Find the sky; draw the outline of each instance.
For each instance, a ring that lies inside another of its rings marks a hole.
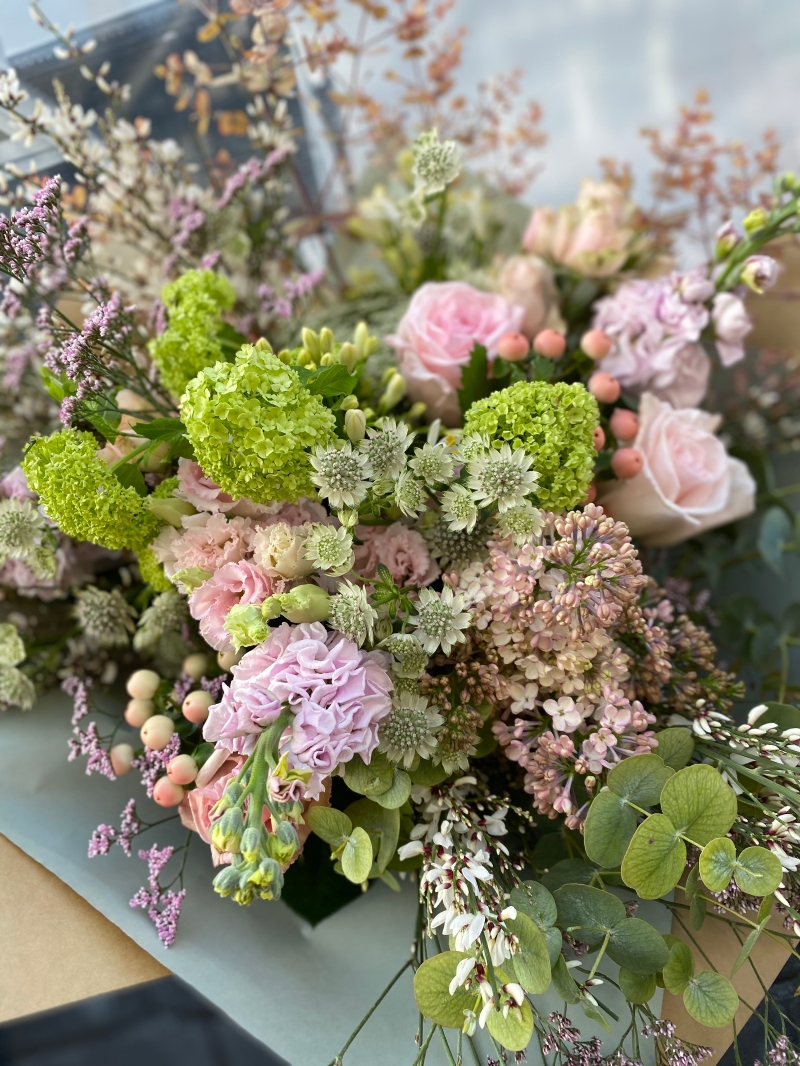
[[[669,126],[681,103],[690,102],[698,87],[709,91],[720,138],[754,141],[767,126],[776,127],[783,145],[782,164],[795,170],[800,164],[800,4],[794,0],[458,0],[452,20],[469,26],[460,78],[462,89],[500,70],[520,67],[526,96],[534,97],[543,109],[548,142],[541,154],[543,170],[526,197],[529,202],[556,204],[574,199],[580,176],[597,174],[597,159],[608,156],[633,163],[638,188],[644,193],[651,165],[638,131],[644,126]],[[43,0],[43,8],[55,21],[79,27],[146,4],[143,0]],[[45,34],[29,20],[27,0],[1,0],[0,41],[6,57],[46,40]]]

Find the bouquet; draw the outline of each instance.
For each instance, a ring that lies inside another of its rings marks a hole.
[[[62,428],[33,436],[0,487],[0,548],[9,595],[42,586],[65,601],[53,636],[13,611],[0,631],[0,697],[6,705],[31,706],[36,679],[58,676],[74,702],[70,757],[112,780],[136,770],[147,794],[209,848],[215,892],[242,906],[281,898],[318,918],[382,880],[391,890],[411,881],[420,905],[412,952],[393,981],[410,968],[420,1017],[415,1066],[439,1031],[453,1063],[484,1029],[497,1056],[619,1066],[640,1061],[642,1040],[654,1039],[659,1061],[701,1062],[710,1049],[688,1043],[649,1006],[659,987],[682,996],[688,1014],[709,1029],[729,1027],[740,1001],[731,979],[763,936],[789,949],[800,932],[800,795],[796,787],[800,710],[792,702],[788,647],[797,642],[796,612],[760,646],[762,699],[749,701],[735,670],[718,662],[707,595],[675,546],[691,540],[701,578],[724,564],[718,538],[740,547],[760,499],[752,453],[717,435],[723,417],[697,406],[744,359],[753,299],[778,281],[779,265],[763,248],[785,247],[799,227],[800,185],[792,175],[776,176],[770,196],[718,230],[710,258],[685,271],[668,259],[670,223],[635,208],[623,177],[585,183],[575,206],[535,209],[514,255],[502,250],[509,223],[493,213],[485,179],[463,171],[463,141],[427,128],[403,148],[333,236],[327,271],[301,270],[299,247],[280,225],[293,153],[276,109],[269,150],[228,175],[218,193],[192,184],[175,153],[109,112],[97,151],[76,136],[89,119],[62,99],[60,115],[25,116],[24,93],[11,73],[0,84],[0,102],[28,131],[56,134],[91,190],[90,215],[76,217],[74,194],[52,177],[0,224],[6,329],[29,334]],[[179,851],[155,844],[141,851],[149,881],[132,897],[171,946],[185,899]],[[118,226],[149,234],[137,254],[158,263],[165,234],[151,221],[165,194],[174,228],[157,299],[148,270],[126,273],[102,241],[99,223],[115,197],[126,206]],[[782,492],[770,477],[757,550],[777,570],[794,534]],[[693,934],[712,920],[734,927],[742,946],[730,974],[705,967]],[[118,825],[99,825],[88,846],[94,857],[153,829],[130,799]],[[611,1033],[604,987],[617,986],[630,1009],[630,1027],[612,1046],[580,1036],[583,1015]],[[798,1061],[788,1018],[764,1014],[767,1062]],[[287,31],[271,5],[236,4],[260,47]],[[681,935],[663,936],[636,912],[640,900],[660,900]],[[121,665],[128,702],[106,733],[98,722]],[[336,297],[335,261],[352,256],[349,282]],[[566,1013],[543,1013],[538,999],[554,986]],[[320,855],[326,872],[310,887],[303,866]],[[94,79],[110,99],[122,93],[101,72]],[[85,63],[83,47],[64,36],[64,48]]]

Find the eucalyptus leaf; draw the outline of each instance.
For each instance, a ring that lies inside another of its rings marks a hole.
[[[314,833],[333,847],[338,847],[342,842],[352,831],[352,823],[347,815],[337,809],[321,806],[313,806],[306,812],[305,818]]]
[[[699,860],[699,871],[703,882],[711,892],[722,892],[730,882],[737,864],[735,844],[727,837],[719,837],[712,840],[704,847]]]
[[[641,975],[633,972],[623,967],[620,967],[618,979],[621,990],[627,1001],[636,1004],[645,1004],[655,995],[657,984],[655,974]]]
[[[793,527],[791,518],[785,509],[779,506],[772,506],[766,510],[761,521],[757,542],[759,553],[766,564],[778,575],[782,577],[784,571],[783,558],[783,545],[793,540]]]
[[[677,771],[686,766],[689,762],[693,754],[695,746],[694,739],[690,730],[682,727],[672,727],[655,734],[658,745],[657,753],[663,760],[665,764]]]
[[[353,829],[346,842],[341,857],[342,870],[347,878],[353,883],[360,884],[367,880],[373,865],[373,846],[371,838],[363,828],[357,826]]]
[[[411,794],[411,781],[408,773],[395,767],[393,774],[392,783],[387,790],[376,793],[369,791],[367,796],[383,807],[392,809],[402,807]]]
[[[543,931],[554,925],[557,920],[557,905],[551,893],[540,883],[533,881],[526,881],[513,889],[510,895],[510,903],[520,912],[531,918]]]
[[[743,943],[735,961],[731,972],[732,976],[737,973],[749,956],[768,921],[770,917],[766,917],[756,928],[752,929]]]
[[[639,806],[649,807],[658,803],[664,786],[675,772],[671,767],[666,766],[660,755],[650,753],[631,756],[616,764],[609,774],[607,780],[608,788],[618,796]]]
[[[608,790],[603,790],[595,796],[589,809],[584,828],[584,844],[587,856],[594,862],[605,868],[617,868],[621,862],[636,829],[637,821],[637,813],[628,806],[623,798]]]
[[[488,1016],[486,1023],[486,1028],[491,1035],[501,1046],[510,1051],[523,1051],[528,1045],[533,1034],[534,1022],[532,1010],[528,1001],[524,1000],[521,1006],[511,1008],[505,1016],[498,1010],[493,1010]],[[502,971],[498,971],[498,979],[501,980]]]
[[[384,754],[376,751],[372,755],[370,763],[366,764],[359,755],[355,755],[345,766],[344,780],[348,787],[353,791],[362,795],[369,794],[374,799],[376,795],[388,791],[392,785],[394,777],[394,769]]]
[[[706,899],[698,895],[694,895],[690,902],[690,920],[692,925],[696,930],[700,930],[703,926],[705,920],[707,909],[707,903]]]
[[[441,765],[435,765],[428,760],[421,760],[417,768],[408,773],[413,784],[425,787],[433,787],[442,783],[450,776]]]
[[[583,1011],[586,1016],[601,1026],[606,1032],[611,1033],[612,1029],[611,1025],[607,1018],[602,1014],[596,1005],[587,999],[582,997],[581,1002],[581,1006]]]
[[[585,943],[592,947],[601,943],[605,935],[619,925],[626,917],[624,905],[618,897],[607,891],[582,884],[568,884],[558,889],[554,894],[558,912],[558,922],[561,929],[567,932],[576,939]]]
[[[592,866],[577,858],[570,858],[556,863],[541,879],[541,883],[552,893],[565,884],[574,884],[578,883],[587,884],[595,880],[597,872],[596,867]]]
[[[743,893],[754,896],[765,897],[771,895],[780,884],[783,878],[784,871],[779,859],[774,853],[763,847],[752,846],[744,849],[738,856],[734,876],[736,883]]]
[[[757,921],[760,923],[771,916],[775,901],[775,896],[771,894],[762,900],[757,916]]]
[[[687,766],[678,772],[665,784],[661,797],[661,809],[680,834],[702,847],[714,838],[725,835],[733,824],[737,813],[736,795],[714,767],[706,764]]]
[[[474,1009],[480,1001],[475,991],[467,992],[463,988],[458,988],[452,996],[449,991],[449,985],[454,977],[459,962],[468,957],[467,953],[448,951],[436,955],[423,962],[415,973],[413,981],[414,996],[419,1011],[434,1024],[449,1028],[461,1029],[464,1023],[464,1011]]]
[[[506,923],[511,932],[519,938],[519,952],[513,956],[515,973],[518,982],[525,991],[534,994],[542,994],[549,988],[551,981],[551,968],[546,943],[540,930],[531,918],[519,912],[515,919],[508,919]]]
[[[657,899],[673,889],[680,879],[686,864],[686,848],[669,818],[662,814],[648,816],[637,830],[622,862],[621,873],[624,883],[644,899]]]
[[[548,953],[551,969],[556,963],[561,952],[563,941],[561,932],[556,928],[548,928],[543,933]]]
[[[345,813],[353,825],[364,829],[375,843],[375,864],[369,876],[381,876],[396,852],[400,828],[400,815],[398,809],[388,809],[366,798],[355,802],[346,809]]]
[[[694,957],[688,945],[681,941],[676,941],[671,948],[668,961],[663,968],[664,987],[670,992],[677,995],[681,995],[695,974],[695,968]]]
[[[684,891],[686,898],[690,900],[696,895],[700,888],[699,871],[699,863],[695,863],[687,875],[684,887]]]
[[[712,1028],[722,1028],[728,1026],[735,1016],[739,1003],[739,998],[731,982],[721,974],[706,970],[696,975],[689,983],[683,994],[684,1005],[691,1016],[702,1025]]]
[[[580,1001],[581,997],[580,990],[565,962],[563,955],[559,954],[555,964],[552,968],[552,978],[553,984],[561,999],[570,1004],[574,1004]]]
[[[626,917],[611,930],[606,953],[611,960],[631,971],[640,975],[651,975],[662,969],[669,957],[669,951],[662,937],[652,925],[640,918]]]

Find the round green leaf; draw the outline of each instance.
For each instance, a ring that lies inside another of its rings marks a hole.
[[[741,891],[747,894],[761,897],[768,896],[777,889],[783,878],[783,868],[777,856],[765,848],[753,846],[744,849],[738,857],[734,874],[734,878]]]
[[[658,803],[664,785],[673,775],[675,771],[670,767],[666,766],[660,755],[651,753],[631,756],[622,760],[610,772],[607,780],[608,788],[615,794],[640,806],[651,806]]]
[[[311,807],[305,814],[305,818],[314,833],[327,843],[333,847],[338,847],[344,838],[348,836],[352,829],[352,823],[346,814],[334,808],[322,806]]]
[[[686,848],[669,818],[659,813],[648,817],[638,828],[632,839],[621,866],[621,873],[624,883],[644,899],[657,899],[673,889],[678,882],[686,865]]]
[[[737,814],[737,805],[735,793],[714,767],[706,764],[687,766],[678,772],[665,784],[660,801],[663,814],[669,818],[679,833],[702,847],[716,837],[724,836],[732,826]]]
[[[645,1004],[652,998],[656,991],[657,987],[655,975],[640,975],[621,966],[618,979],[621,990],[627,1001],[636,1004]]]
[[[690,908],[690,918],[692,926],[698,931],[702,928],[705,920],[707,909],[707,903],[706,899],[698,895],[691,897]]]
[[[702,1025],[712,1028],[722,1028],[728,1026],[735,1016],[739,1003],[738,995],[730,981],[720,974],[708,970],[700,973],[690,981],[683,994],[684,1004],[689,1014]]]
[[[699,862],[699,872],[703,882],[710,891],[719,892],[726,888],[733,875],[736,864],[736,850],[733,841],[726,837],[719,837],[710,841],[702,850]]]
[[[568,884],[558,889],[554,894],[558,912],[558,923],[561,929],[567,931],[570,935],[592,947],[601,943],[606,933],[613,929],[627,917],[623,903],[612,893],[586,885],[578,884]]]
[[[562,947],[562,935],[559,929],[553,928],[549,928],[544,931],[544,936],[547,948],[549,960],[551,968],[555,965],[560,955]]]
[[[688,945],[681,941],[676,941],[672,946],[669,954],[669,958],[663,969],[664,986],[672,993],[677,995],[683,993],[694,975],[695,969],[694,957]]]
[[[577,858],[561,860],[551,867],[547,873],[542,876],[542,884],[552,893],[565,884],[589,884],[596,876],[597,868]]]
[[[413,984],[415,1000],[419,1011],[434,1024],[449,1028],[461,1029],[464,1023],[464,1011],[474,1009],[479,1001],[476,991],[467,992],[462,988],[457,989],[454,995],[450,996],[449,985],[455,975],[458,963],[463,959],[468,957],[466,953],[449,951],[434,956],[423,962],[414,975]]]
[[[393,773],[392,782],[388,790],[376,793],[371,790],[367,792],[368,797],[385,808],[390,809],[400,808],[410,796],[411,790],[411,779],[405,771],[395,768]]]
[[[580,989],[572,976],[563,956],[560,953],[552,969],[552,978],[554,987],[562,1000],[569,1004],[576,1004],[581,998]]]
[[[689,762],[694,751],[695,745],[694,739],[690,730],[682,727],[672,727],[655,734],[658,745],[657,754],[661,757],[665,764],[677,771],[686,766]]]
[[[376,751],[372,756],[369,764],[365,763],[359,755],[355,755],[350,761],[345,764],[344,773],[345,782],[352,791],[364,795],[369,793],[374,800],[376,795],[386,791],[391,787],[393,780],[393,768],[384,754]]]
[[[759,727],[772,723],[778,727],[779,733],[791,728],[800,728],[800,709],[794,706],[774,701],[766,701],[767,711],[756,721]]]
[[[494,1010],[489,1014],[486,1023],[486,1027],[493,1038],[503,1047],[510,1051],[523,1051],[528,1045],[533,1034],[534,1023],[532,1011],[529,1003],[526,999],[520,1007],[512,1007],[504,1018],[502,1011]],[[502,971],[497,971],[498,979],[507,982],[507,977],[501,977]]]
[[[352,831],[348,838],[341,856],[342,869],[346,877],[353,883],[360,884],[367,880],[373,865],[373,847],[371,838],[363,828],[356,826]]]
[[[506,924],[510,931],[519,938],[520,951],[513,956],[516,979],[525,991],[534,994],[544,993],[549,988],[551,981],[551,968],[546,944],[543,935],[533,920],[523,913],[518,913],[517,919],[508,919]]]
[[[400,828],[400,815],[398,809],[387,809],[377,803],[365,798],[350,805],[345,812],[354,826],[358,826],[365,830],[375,844],[375,861],[369,876],[380,876],[384,871],[396,852]]]
[[[594,862],[603,867],[613,869],[619,866],[636,829],[637,821],[636,812],[619,796],[608,790],[603,790],[595,796],[589,809],[584,829],[584,844],[587,856]]]
[[[543,931],[554,925],[557,919],[557,906],[551,893],[540,883],[533,881],[527,881],[513,889],[510,895],[510,903],[520,912],[531,918]]]
[[[662,937],[652,925],[645,921],[637,918],[625,918],[612,929],[606,953],[611,960],[633,972],[642,975],[654,974],[664,966],[669,957],[669,951]]]
[[[700,888],[699,879],[699,864],[695,863],[692,867],[687,876],[684,885],[684,891],[686,898],[690,900],[696,895]]]
[[[421,760],[417,768],[409,772],[412,783],[424,787],[433,787],[442,783],[450,776],[441,765],[435,765],[428,760]]]

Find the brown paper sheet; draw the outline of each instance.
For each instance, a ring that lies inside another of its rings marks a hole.
[[[0,1021],[6,1021],[100,994],[169,975],[169,971],[59,879],[0,835],[0,955],[3,961],[0,971]]]

